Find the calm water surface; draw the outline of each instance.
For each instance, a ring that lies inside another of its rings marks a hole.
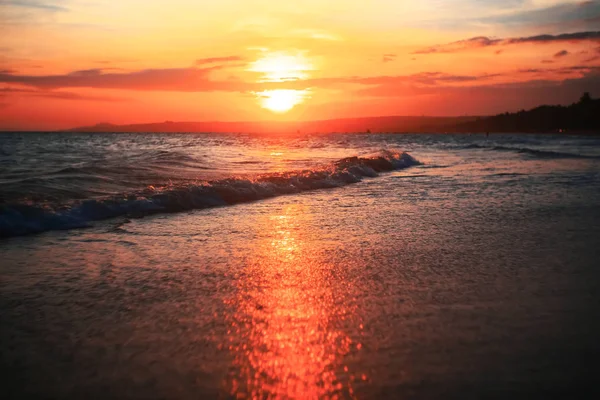
[[[599,354],[600,271],[598,267],[600,228],[600,139],[593,137],[505,135],[333,135],[284,138],[241,135],[83,134],[0,134],[0,361],[4,398],[125,399],[270,398],[446,399],[454,398],[595,398]]]

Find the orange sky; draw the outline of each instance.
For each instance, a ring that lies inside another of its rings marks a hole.
[[[410,0],[305,0],[296,4],[263,0],[169,0],[84,1],[80,0],[0,0],[0,129],[56,129],[107,122],[116,123],[223,120],[287,120],[389,115],[477,115],[519,110],[543,103],[572,103],[586,90],[600,97],[600,1],[540,0]]]

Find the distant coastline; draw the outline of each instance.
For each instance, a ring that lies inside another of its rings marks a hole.
[[[251,121],[229,122],[216,121],[202,122],[176,122],[168,121],[159,123],[116,125],[103,123],[93,126],[70,129],[65,132],[111,132],[134,133],[150,132],[175,133],[298,133],[413,133],[434,133],[446,130],[447,126],[456,126],[467,123],[478,121],[481,117],[472,116],[462,117],[428,117],[406,116],[385,116],[381,117],[352,118],[306,121]]]
[[[105,123],[57,131],[58,132],[87,133],[236,133],[262,134],[275,133],[298,134],[339,133],[510,133],[552,133],[575,134],[600,134],[600,99],[592,99],[589,93],[584,93],[579,101],[568,106],[550,105],[543,105],[527,111],[523,110],[515,113],[506,113],[490,116],[436,117],[420,116],[389,116],[306,121],[247,121],[233,122],[215,121],[193,122],[176,122],[170,121],[151,123],[117,125]]]

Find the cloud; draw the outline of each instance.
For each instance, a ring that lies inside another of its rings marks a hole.
[[[395,61],[395,60],[397,56],[396,54],[391,54],[387,53],[389,54],[384,54],[382,58],[382,62],[385,63]]]
[[[34,0],[0,0],[0,6],[12,7],[19,8],[26,8],[42,10],[53,11],[68,11],[68,9],[64,7],[44,1]]]
[[[87,95],[77,93],[60,91],[36,90],[32,89],[5,87],[0,89],[0,94],[5,96],[13,93],[31,96],[48,98],[66,100],[101,101],[111,102],[120,101],[129,101],[130,99],[122,97],[103,96]]]
[[[484,29],[488,32],[528,32],[543,31],[551,33],[574,31],[590,31],[598,29],[600,17],[600,1],[596,0],[589,1],[581,0],[442,0],[415,2],[414,6],[408,7],[398,6],[397,11],[404,9],[408,11],[394,13],[392,3],[402,4],[406,2],[386,0],[377,0],[381,3],[386,2],[386,7],[379,7],[390,11],[380,14],[376,14],[379,18],[372,20],[380,24],[386,22],[393,26],[394,22],[412,28],[434,31],[473,32]]]
[[[69,12],[70,10],[61,4],[67,0],[0,0],[0,26],[23,25],[34,25],[41,22],[51,21],[55,14]]]
[[[219,63],[225,63],[239,61],[243,61],[244,59],[243,57],[237,56],[228,56],[224,57],[217,57],[205,58],[196,60],[195,64],[198,65],[210,64]]]
[[[526,43],[540,43],[567,42],[576,42],[587,41],[600,42],[600,31],[592,31],[588,32],[579,32],[554,35],[545,34],[541,35],[526,37],[495,39],[483,36],[463,40],[446,44],[438,45],[419,50],[412,54],[451,53],[480,48],[484,48],[494,46],[502,46]]]
[[[524,1],[525,8],[518,8],[511,12],[499,13],[495,15],[479,19],[476,23],[487,25],[499,25],[503,27],[512,27],[513,29],[526,26],[531,28],[544,29],[563,29],[593,30],[597,29],[600,18],[600,1],[596,0],[580,1],[574,0],[538,1]]]
[[[366,78],[347,78],[346,82],[365,86],[353,91],[354,95],[372,97],[405,97],[425,95],[443,95],[447,93],[467,93],[471,91],[482,91],[491,88],[516,88],[521,89],[541,86],[554,87],[560,86],[561,82],[569,80],[577,81],[586,77],[597,77],[592,80],[596,88],[600,88],[600,66],[577,65],[568,67],[553,68],[531,68],[514,71],[504,74],[495,74],[475,76],[450,75],[437,72],[424,73],[404,76],[385,76]],[[553,94],[553,98],[558,98],[561,92]],[[583,89],[583,85],[580,85],[578,90]],[[576,92],[571,90],[570,94]]]
[[[555,62],[552,60],[542,60],[541,63],[546,64],[551,64]]]
[[[590,41],[600,41],[600,31],[588,31],[586,32],[582,32],[568,33],[556,35],[552,35],[546,34],[528,37],[507,39],[504,40],[505,44],[526,43],[533,43],[556,42],[567,42]]]
[[[419,50],[412,53],[413,54],[421,54],[444,53],[449,53],[456,52],[468,49],[492,46],[497,44],[501,41],[498,39],[491,39],[487,37],[474,37],[469,39],[468,39],[450,43],[448,44],[438,45]]]
[[[319,41],[338,41],[343,40],[339,37],[329,32],[317,29],[308,29],[302,28],[304,29],[295,29],[288,32],[289,35],[302,38],[311,39]]]
[[[218,91],[246,93],[277,89],[314,89],[353,90],[358,94],[373,96],[394,96],[426,93],[435,94],[437,90],[445,91],[449,88],[468,88],[493,85],[499,82],[513,82],[534,81],[542,79],[558,80],[585,75],[596,71],[600,71],[600,67],[582,65],[552,69],[532,68],[504,73],[475,75],[448,74],[441,72],[425,72],[407,75],[377,76],[364,77],[356,76],[320,78],[282,82],[246,82],[235,79],[214,81],[210,79],[210,72],[223,66],[215,66],[208,68],[153,69],[127,72],[111,72],[98,68],[74,71],[61,75],[19,75],[12,73],[0,73],[0,81],[8,85],[20,85],[28,90],[20,92],[35,96],[51,97],[62,99],[83,99],[80,94],[58,90],[73,88],[117,89],[139,91],[207,92]],[[86,100],[107,101],[114,101],[113,98],[94,97],[86,96]]]
[[[497,74],[491,74],[475,76],[446,74],[441,72],[426,72],[408,75],[360,77],[355,76],[308,79],[280,82],[246,82],[234,79],[217,81],[209,79],[211,72],[225,66],[213,66],[205,69],[197,68],[154,69],[125,72],[110,72],[106,69],[100,68],[73,71],[63,75],[18,75],[11,71],[0,71],[0,82],[8,84],[17,84],[44,90],[76,88],[117,89],[140,91],[208,92],[215,91],[238,92],[248,92],[282,88],[283,89],[338,88],[344,85],[391,85],[403,83],[408,83],[425,86],[433,86],[445,84],[458,84],[491,79],[501,75]]]
[[[453,85],[470,82],[488,80],[502,75],[498,74],[488,74],[475,76],[446,74],[441,72],[424,72],[422,73],[407,75],[360,77],[356,76],[312,79],[295,81],[286,83],[285,87],[289,89],[296,89],[300,90],[313,88],[332,89],[338,88],[346,90],[345,85],[382,86],[396,86],[406,84],[433,87],[444,85]]]
[[[521,69],[516,72],[522,74],[540,74],[545,76],[552,75],[571,75],[575,73],[584,74],[588,74],[595,71],[597,72],[600,71],[600,67],[598,66],[575,65],[575,66],[562,67],[558,68],[548,68],[544,69],[536,68],[531,68]]]
[[[586,62],[592,62],[600,60],[600,47],[599,47],[594,50],[594,54],[595,53],[597,54],[583,61]]]
[[[566,56],[570,53],[566,50],[563,50],[558,52],[552,57],[557,58],[561,58]]]
[[[102,75],[104,69],[97,68],[97,69],[80,70],[74,71],[69,73],[68,76],[83,77],[94,77]]]
[[[411,104],[426,99],[427,105],[430,109],[442,114],[463,114],[467,111],[473,113],[496,113],[501,110],[508,111],[534,107],[543,104],[568,104],[579,99],[582,93],[587,91],[600,96],[600,70],[589,70],[579,77],[571,77],[559,80],[533,79],[520,82],[500,83],[485,82],[475,85],[461,86],[421,87],[406,83],[401,85],[381,85],[358,89],[352,93],[357,96],[376,98],[405,97],[410,99]]]
[[[107,72],[103,69],[94,69],[74,71],[63,75],[18,75],[10,73],[0,73],[0,82],[19,84],[44,89],[69,88],[84,88],[117,89],[144,91],[169,91],[192,92],[229,91],[245,91],[249,89],[247,84],[236,80],[216,81],[210,80],[210,73],[215,70],[223,68],[223,66],[213,66],[209,68],[189,68],[151,69],[129,72]]]

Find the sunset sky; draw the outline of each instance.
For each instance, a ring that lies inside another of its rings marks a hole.
[[[120,124],[165,121],[186,121],[295,120],[388,115],[482,115],[529,108],[543,103],[568,104],[577,100],[584,90],[600,97],[600,1],[562,0],[307,0],[292,2],[265,0],[121,0],[0,0],[0,129],[58,129],[107,122]]]

